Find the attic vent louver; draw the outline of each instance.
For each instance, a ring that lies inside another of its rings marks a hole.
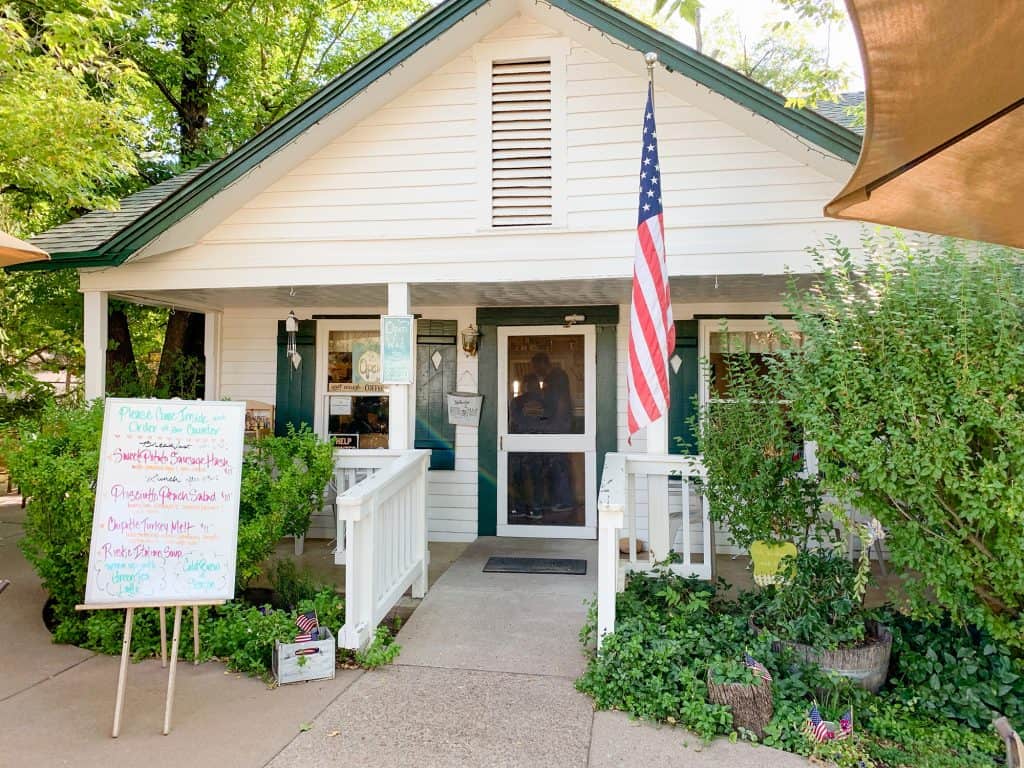
[[[520,226],[548,226],[552,224],[552,160],[551,61],[548,57],[533,59],[493,63],[491,88],[492,100],[491,144],[492,186],[492,226],[497,227]]]

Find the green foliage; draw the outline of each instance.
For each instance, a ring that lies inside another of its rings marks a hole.
[[[333,470],[333,450],[330,444],[321,440],[304,425],[299,431],[290,425],[288,434],[282,437],[268,436],[256,441],[244,456],[241,488],[237,580],[240,587],[244,587],[262,572],[261,564],[270,556],[276,543],[285,535],[304,535],[308,529],[312,513],[322,506],[323,493]]]
[[[833,240],[829,252],[815,251],[822,281],[812,292],[795,292],[788,303],[804,336],[804,350],[786,353],[779,383],[791,402],[794,418],[817,443],[822,482],[841,500],[878,519],[888,531],[887,545],[895,564],[908,574],[906,586],[917,614],[925,617],[945,608],[956,623],[977,624],[1020,651],[1024,649],[1024,563],[1020,510],[1024,504],[1024,354],[1024,269],[1019,252],[997,247],[946,241],[939,247],[907,243],[899,234],[864,242],[866,257],[859,264],[845,246]]]
[[[785,586],[770,586],[752,600],[757,604],[752,615],[759,627],[784,640],[826,649],[855,646],[864,642],[867,633],[866,622],[869,616],[863,609],[856,585],[857,572],[849,561],[831,551],[800,552],[795,559],[787,558],[783,564],[786,571]]]
[[[947,620],[939,622],[922,622],[898,616],[891,625],[896,639],[889,686],[900,701],[922,712],[963,722],[975,729],[983,728],[998,714],[1006,715],[1013,723],[1024,722],[1024,659],[1013,655],[1007,647],[984,632],[953,625]]]
[[[811,40],[816,26],[805,19],[766,24],[757,39],[748,39],[734,13],[728,12],[712,20],[704,33],[704,50],[712,57],[787,98],[786,106],[796,108],[815,108],[818,102],[836,100],[839,94],[847,88],[850,80],[850,73],[845,67],[830,64],[828,48],[815,46]]]
[[[75,408],[47,407],[36,423],[23,423],[16,439],[8,444],[5,453],[13,479],[27,498],[24,536],[20,543],[23,552],[40,577],[43,586],[55,600],[54,611],[58,626],[55,637],[58,642],[80,643],[84,638],[83,619],[73,610],[84,596],[103,414],[102,405],[94,404]]]
[[[238,603],[232,603],[217,609],[216,615],[208,618],[201,628],[202,649],[205,655],[225,662],[230,670],[269,679],[271,674],[275,642],[290,642],[297,632],[294,620],[296,614],[278,610],[256,608]]]
[[[787,410],[772,382],[755,367],[746,354],[728,354],[728,394],[726,400],[711,403],[700,410],[694,428],[707,473],[704,489],[709,500],[709,514],[713,521],[727,525],[736,544],[747,549],[755,541],[791,541],[805,547],[812,536],[827,537],[828,531],[820,522],[821,493],[816,476],[804,476],[801,435],[794,432]],[[727,328],[723,328],[723,337],[728,339]]]
[[[300,572],[292,559],[281,559],[272,564],[268,570],[269,581],[281,604],[293,608],[298,605],[301,601],[313,599],[321,588],[315,579],[307,572]]]
[[[993,768],[1003,747],[990,727],[973,730],[958,722],[941,719],[886,689],[877,697],[838,677],[830,677],[798,659],[789,649],[773,652],[770,638],[754,635],[747,623],[747,613],[771,596],[762,591],[745,595],[738,601],[723,601],[714,587],[661,571],[654,577],[632,576],[618,599],[616,631],[605,638],[601,651],[593,654],[576,687],[594,698],[597,708],[623,710],[637,717],[682,725],[705,739],[734,733],[730,709],[708,703],[705,677],[709,669],[717,676],[741,682],[749,681],[740,661],[746,651],[771,671],[775,713],[765,730],[764,744],[792,752],[836,760],[839,766],[854,768],[860,760],[884,768]],[[827,716],[836,718],[849,707],[854,713],[855,737],[846,744],[817,747],[804,732],[808,710],[816,700]],[[580,638],[588,642],[592,633],[584,630]]]
[[[381,666],[392,663],[401,651],[401,647],[397,644],[388,628],[382,625],[376,629],[373,639],[367,647],[355,653],[355,660],[361,666],[367,669],[374,669]]]

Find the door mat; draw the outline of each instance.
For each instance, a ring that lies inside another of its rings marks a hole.
[[[587,561],[583,559],[513,557],[495,556],[489,558],[483,569],[486,573],[517,573],[540,574],[586,575],[587,569]]]

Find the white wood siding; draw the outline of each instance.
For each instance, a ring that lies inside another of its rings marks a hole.
[[[228,308],[223,314],[221,380],[220,397],[236,400],[254,399],[274,403],[276,398],[277,324],[285,315],[278,307]],[[477,427],[460,427],[456,430],[456,466],[454,470],[429,471],[427,492],[428,536],[432,541],[471,541],[477,537]],[[445,308],[426,308],[414,307],[414,311],[429,319],[457,320],[459,331],[475,320],[475,309],[463,307]],[[460,348],[458,352],[458,387],[464,391],[475,391],[477,387],[477,358],[465,355]],[[314,515],[309,534],[311,538],[335,538],[335,524],[329,511]],[[316,314],[343,314],[353,312],[349,307],[295,307],[296,314],[304,319]],[[368,314],[370,310],[359,308],[357,314]],[[311,359],[303,364],[315,364]]]

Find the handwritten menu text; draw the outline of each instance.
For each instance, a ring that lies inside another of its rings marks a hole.
[[[86,604],[123,603],[155,604],[172,601],[231,599],[234,590],[239,500],[245,408],[244,402],[153,400],[107,398],[86,591]]]

